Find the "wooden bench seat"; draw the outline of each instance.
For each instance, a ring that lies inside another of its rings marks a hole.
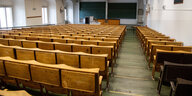
[[[45,86],[46,90],[47,88],[49,92],[50,91],[49,88],[44,85],[51,86],[52,86],[64,89],[71,91],[75,91],[84,92],[90,95],[99,96],[100,96],[100,93],[101,89],[99,83],[100,85],[101,80],[99,76],[99,69],[79,69],[70,67],[63,64],[62,65],[49,65],[32,61],[27,61],[17,60],[6,57],[0,57],[0,61],[1,61],[5,62],[2,64],[5,66],[6,70],[3,78],[6,77],[11,78],[15,78],[13,79],[22,81],[20,83],[26,83],[23,85],[28,85],[29,83],[38,85],[34,85],[35,86],[39,86],[38,83],[39,84],[42,86]],[[78,82],[77,80],[78,78]]]
[[[192,52],[180,51],[169,51],[161,50],[157,50],[157,54],[158,55],[154,56],[154,59],[152,73],[153,78],[154,76],[156,71],[159,71],[159,66],[162,65],[163,65],[164,61],[166,61],[176,63],[187,64],[191,64],[192,60],[191,58],[192,56]]]

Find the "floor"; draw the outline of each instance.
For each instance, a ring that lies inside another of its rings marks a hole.
[[[152,80],[151,75],[151,69],[150,71],[147,67],[147,63],[145,59],[145,57],[140,46],[140,43],[137,38],[135,34],[135,31],[131,30],[128,30],[125,35],[124,40],[120,49],[119,56],[117,60],[117,65],[114,69],[114,76],[110,78],[110,86],[109,91],[105,91],[103,92],[103,96],[158,96],[156,89],[157,87],[157,80]],[[167,87],[163,86],[161,94],[161,96],[168,96],[170,89],[169,91],[169,87]]]
[[[151,68],[150,71],[147,67],[147,63],[145,59],[145,57],[140,46],[140,43],[137,38],[135,34],[135,31],[131,30],[128,30],[125,36],[120,49],[118,58],[117,59],[116,65],[114,69],[114,76],[110,77],[110,86],[108,91],[106,90],[103,91],[103,96],[158,96],[156,89],[157,87],[157,80],[152,80],[151,75]],[[169,91],[169,87],[167,87],[163,86],[162,89],[161,96],[168,96],[170,89]],[[40,95],[39,91],[27,91],[34,96],[40,96]],[[49,96],[64,96],[66,95],[53,94]],[[155,76],[158,77],[158,75]]]

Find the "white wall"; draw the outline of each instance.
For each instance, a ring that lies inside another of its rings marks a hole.
[[[56,17],[57,19],[56,14],[56,1],[54,0],[48,0],[49,4],[49,8],[48,6],[49,12],[49,24],[57,24],[57,20]]]
[[[73,10],[74,8],[73,14],[74,14],[73,16],[74,20],[73,18],[75,24],[79,24],[79,4],[80,6],[79,2],[77,2],[74,0],[73,3]]]
[[[25,1],[23,0],[13,0],[13,22],[14,24],[12,25],[17,26],[26,26],[26,22],[25,7]]]
[[[56,0],[56,12],[57,20],[57,24],[64,24],[65,23],[64,20],[64,12],[60,12],[61,7],[64,11],[64,2],[61,1],[63,0]]]
[[[21,26],[38,25],[42,25],[42,7],[48,7],[48,18],[49,24],[63,24],[65,23],[64,16],[64,12],[60,12],[60,10],[61,6],[64,10],[64,2],[61,1],[63,0],[0,0],[0,7],[3,6],[8,6],[13,7],[13,20],[14,26]],[[37,16],[37,18],[29,18],[31,17],[35,17],[33,16]],[[35,8],[35,10],[32,9]],[[68,0],[70,1],[72,0]]]
[[[42,0],[25,0],[25,4],[26,14],[26,24],[29,25],[41,25],[42,23],[42,7],[41,3],[42,5]],[[30,18],[33,17],[36,16],[38,16],[34,18]]]
[[[184,42],[184,45],[187,45],[192,46],[192,33],[191,29],[192,21],[192,8],[191,3],[192,5],[192,0],[184,0],[184,3],[182,4],[173,4],[174,0],[150,0],[151,11],[147,18],[147,25],[151,28],[163,33],[171,37],[177,39],[175,40]],[[165,10],[162,9],[163,5],[165,6]]]
[[[70,0],[66,0],[66,6],[65,6],[67,9],[67,18],[68,16],[67,20],[68,18],[68,23],[71,24],[75,23],[74,22],[74,11],[76,12],[76,11],[72,9],[75,8],[72,6],[74,6],[72,1]],[[77,10],[77,9],[76,8],[76,10]]]

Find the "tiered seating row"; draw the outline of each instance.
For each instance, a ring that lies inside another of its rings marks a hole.
[[[53,64],[66,64],[73,67],[80,68],[100,68],[100,72],[102,76],[105,76],[105,78],[108,78],[109,73],[108,70],[109,66],[109,62],[107,62],[107,54],[102,54],[104,55],[98,54],[99,55],[94,54],[90,54],[79,52],[66,52],[55,50],[51,51],[51,50],[49,51],[36,48],[24,48],[12,46],[8,46],[0,45],[0,56],[3,57],[8,56],[15,59],[22,60],[35,60],[42,63]]]
[[[59,25],[57,26],[51,26],[32,28],[25,28],[17,30],[12,30],[4,32],[0,32],[0,43],[4,45],[0,45],[0,61],[2,61],[1,71],[5,75],[0,76],[1,80],[6,84],[11,82],[16,81],[15,84],[18,85],[21,83],[25,86],[40,89],[44,88],[49,91],[50,90],[57,93],[62,92],[67,94],[71,93],[74,96],[101,96],[101,87],[102,75],[107,81],[107,87],[109,84],[109,64],[111,64],[113,69],[113,60],[116,59],[119,47],[125,33],[125,26],[100,26],[78,25]],[[69,68],[73,68],[71,67],[76,67],[72,69],[91,71],[92,70],[98,75],[87,74],[90,72],[82,73],[78,71],[72,72]],[[83,86],[84,81],[78,81],[77,77],[84,80],[88,83]],[[82,68],[99,68],[98,72],[94,71],[97,69],[81,69]],[[12,65],[12,61],[17,62],[24,62],[20,65],[13,63]],[[46,80],[49,76],[47,75],[51,75],[53,79]],[[64,70],[65,75],[62,68],[66,68],[66,70],[70,70],[70,72]],[[42,75],[39,75],[40,71],[42,71]],[[42,78],[39,76],[46,74]],[[63,78],[67,80],[69,82],[65,82]],[[60,66],[55,69],[54,66]],[[46,65],[45,68],[41,68],[43,66]],[[8,68],[12,68],[10,72]],[[38,74],[35,78],[34,74]],[[11,71],[14,71],[17,73],[13,73]],[[18,69],[15,68],[19,65]],[[11,63],[5,63],[10,61]],[[28,65],[25,65],[26,61]],[[56,69],[60,67],[62,66],[60,69]],[[17,71],[21,69],[21,72]],[[7,56],[12,58],[5,57]],[[66,85],[65,87],[62,85]],[[78,76],[76,75],[81,74]],[[82,88],[78,87],[81,86]],[[59,72],[59,74],[56,73]],[[14,75],[8,75],[12,74]],[[26,75],[27,79],[25,77]]]
[[[70,94],[71,92],[72,96],[76,96],[78,95],[73,95],[78,93],[81,92],[81,95],[88,96],[101,96],[101,88],[102,76],[99,76],[99,70],[98,68],[94,69],[82,69],[70,67],[66,65],[62,64],[56,65],[52,65],[41,63],[34,61],[28,61],[18,60],[7,57],[0,57],[0,69],[1,67],[0,74],[0,79],[5,83],[13,83],[19,87],[19,84],[23,84],[24,87],[31,87],[37,89],[41,89],[41,93],[43,94],[42,88],[45,88],[47,92],[48,91],[65,94]],[[77,84],[77,79],[79,83],[80,82],[82,82]],[[82,94],[82,92],[86,93],[87,94]]]
[[[161,84],[162,86],[163,82],[174,82],[170,84],[176,83],[177,78],[187,79],[188,80],[192,80],[190,74],[192,71],[188,71],[191,70],[192,59],[192,46],[183,46],[183,43],[181,42],[176,42],[175,39],[170,39],[169,37],[155,31],[147,27],[137,27],[137,35],[140,41],[141,41],[141,45],[145,55],[146,53],[146,59],[148,62],[148,66],[150,67],[151,62],[153,63],[152,76],[154,80],[155,72],[157,71],[161,71],[160,77],[157,90],[158,90],[159,95],[161,90]],[[187,72],[187,74],[185,74],[183,73]],[[169,63],[169,62],[173,62],[174,63]],[[168,60],[168,64],[167,62]]]

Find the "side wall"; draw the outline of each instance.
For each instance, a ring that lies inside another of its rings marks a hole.
[[[192,21],[192,8],[191,3],[192,5],[192,0],[184,0],[184,3],[182,4],[173,4],[174,0],[149,0],[150,8],[150,12],[148,15],[147,19],[147,23],[148,27],[149,27],[165,34],[171,37],[171,38],[175,38],[177,41],[181,41],[185,43],[183,44],[187,46],[192,46],[192,33],[191,29]]]

